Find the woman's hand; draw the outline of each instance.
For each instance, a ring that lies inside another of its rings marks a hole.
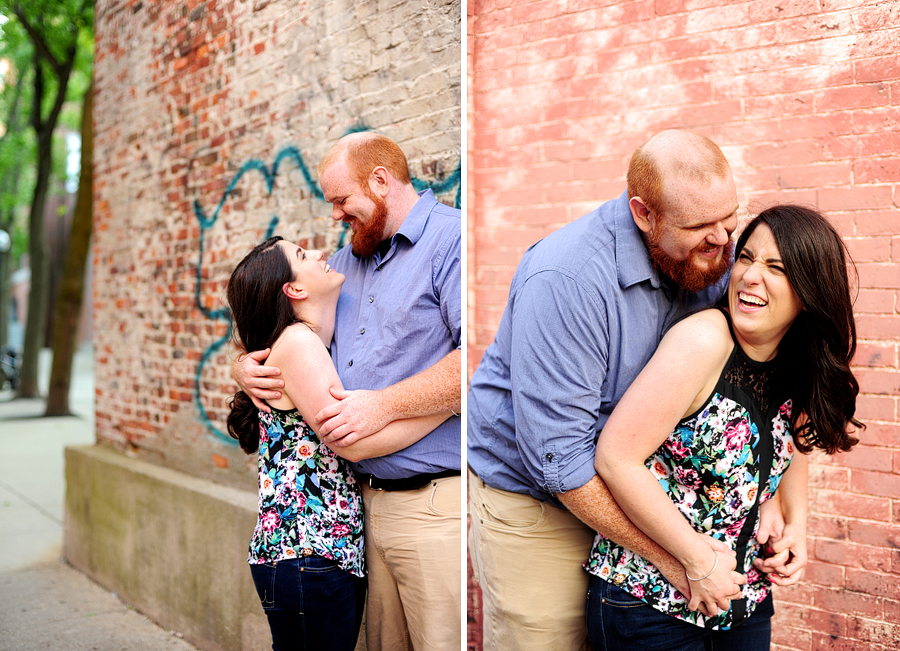
[[[690,610],[698,610],[705,615],[714,616],[729,609],[731,599],[737,599],[742,597],[740,585],[746,583],[746,577],[734,570],[736,565],[734,557],[720,552],[712,552],[716,555],[713,561],[713,570],[706,576],[698,580],[691,580],[691,598],[688,606]]]
[[[735,571],[736,559],[733,552],[721,552],[709,547],[712,554],[705,555],[706,566],[697,567],[699,563],[690,567],[686,566],[687,575],[694,578],[690,580],[690,599],[688,607],[691,611],[698,610],[708,616],[714,616],[729,609],[731,600],[742,596],[740,585],[746,583],[746,576]]]
[[[683,595],[689,600],[692,598],[691,584],[692,582],[687,579],[687,575],[683,567],[675,558],[670,556],[668,559],[658,558],[650,559],[667,580]],[[724,542],[706,534],[701,534],[712,550],[732,557],[736,556],[735,552]],[[740,576],[736,571],[735,576]]]
[[[787,586],[796,584],[802,577],[802,571],[808,560],[806,544],[806,535],[805,528],[797,525],[788,524],[783,527],[782,535],[778,538],[770,537],[764,540],[758,536],[762,549],[767,551],[766,556],[762,554],[754,560],[754,565],[759,571],[769,574],[770,581],[776,585]]]
[[[281,370],[277,367],[260,365],[269,357],[270,349],[238,355],[233,363],[232,368],[232,377],[239,386],[251,399],[254,405],[259,409],[269,413],[271,410],[264,400],[275,400],[281,398],[281,393],[270,389],[283,388],[285,383],[280,379],[273,379],[268,376],[280,376]]]
[[[759,509],[759,515],[760,521],[757,534],[757,539],[761,545],[765,544],[768,540],[777,540],[782,537],[785,525],[781,500],[781,491],[777,491],[772,498],[761,503]]]

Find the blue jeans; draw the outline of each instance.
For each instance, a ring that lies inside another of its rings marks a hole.
[[[728,630],[707,630],[658,611],[625,591],[596,576],[591,575],[588,594],[587,613],[588,632],[594,651],[768,651],[770,647],[771,629],[771,618],[774,613],[771,594],[756,608],[751,616],[741,624]]]
[[[334,561],[314,556],[249,566],[251,573],[271,629],[274,651],[353,651],[359,633],[366,591],[366,579],[357,577],[339,568]]]

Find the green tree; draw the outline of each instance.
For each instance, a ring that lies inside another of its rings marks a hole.
[[[32,193],[33,177],[33,168],[22,163],[33,160],[35,151],[33,133],[28,129],[31,101],[30,70],[32,49],[24,32],[16,23],[1,26],[2,34],[0,41],[0,59],[4,64],[0,81],[0,116],[2,132],[0,136],[0,228],[9,234],[13,241],[12,249],[4,254],[0,252],[0,346],[8,344],[8,332],[10,296],[9,288],[11,271],[27,245],[27,235],[22,224],[23,208],[27,206]]]
[[[93,18],[93,3],[86,0],[30,0],[27,4],[16,2],[4,2],[10,21],[17,20],[27,35],[33,48],[31,75],[33,92],[30,123],[35,135],[37,154],[34,191],[29,213],[28,231],[31,278],[22,362],[22,373],[18,397],[38,397],[38,354],[46,338],[49,280],[48,248],[44,232],[44,216],[53,165],[53,136],[66,100],[70,81],[81,51],[83,60],[85,38],[83,34],[92,30]]]

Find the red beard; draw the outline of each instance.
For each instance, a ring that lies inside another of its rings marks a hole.
[[[720,260],[712,266],[704,269],[693,263],[694,251],[683,261],[674,260],[664,253],[659,246],[660,235],[656,233],[651,233],[648,239],[648,249],[651,259],[658,270],[673,281],[679,286],[690,292],[698,292],[715,284],[731,267],[734,249],[734,244],[730,239],[724,248]]]
[[[369,220],[364,224],[357,219],[358,228],[351,233],[351,249],[353,254],[358,257],[368,257],[374,254],[382,240],[387,220],[387,210],[385,201],[373,194],[368,194],[375,206]]]

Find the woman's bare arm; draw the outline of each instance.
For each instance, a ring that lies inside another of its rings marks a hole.
[[[312,429],[321,437],[320,427],[314,419],[321,410],[337,401],[331,394],[331,388],[342,390],[342,385],[329,354],[317,335],[303,325],[288,327],[274,347],[267,364],[280,367],[285,386],[284,392]],[[352,461],[357,461],[386,455],[408,447],[428,434],[450,416],[450,412],[394,421],[372,435],[346,446],[333,448],[336,454]]]

